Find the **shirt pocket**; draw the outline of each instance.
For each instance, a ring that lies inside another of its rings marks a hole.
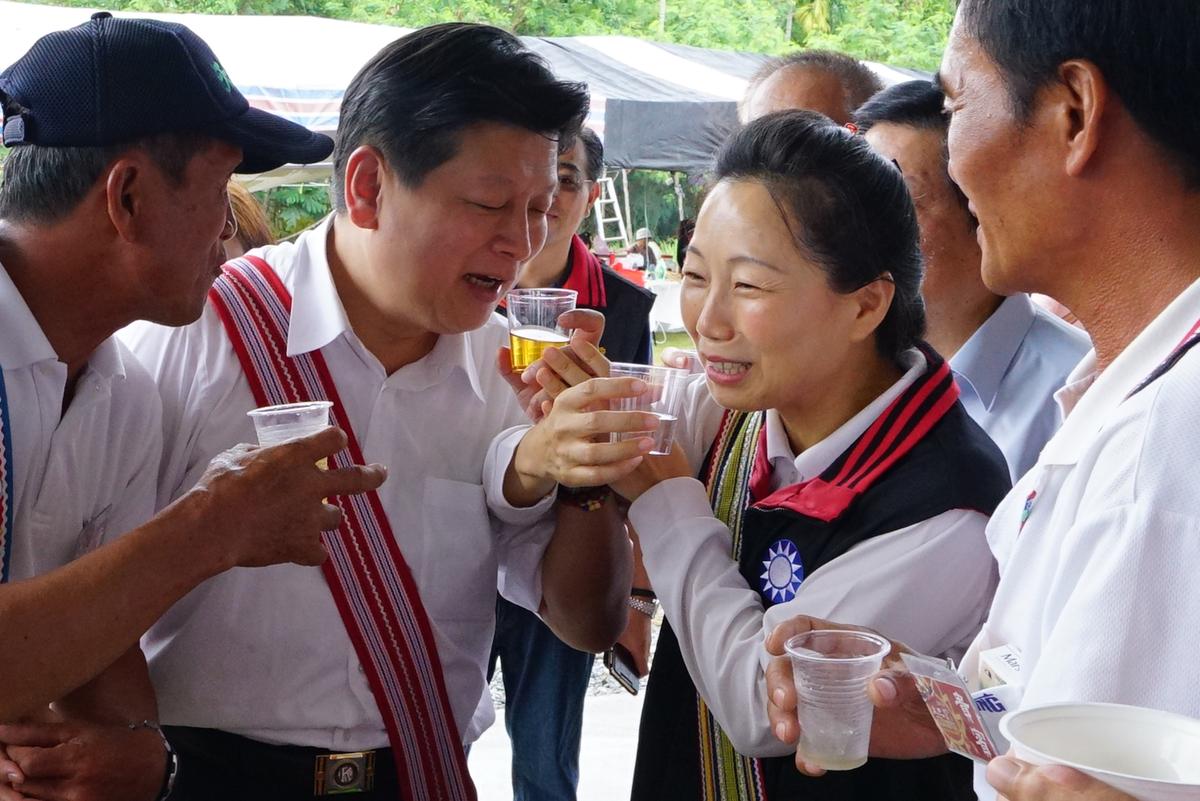
[[[422,504],[423,522],[421,564],[415,567],[423,603],[433,619],[490,621],[494,614],[497,580],[497,569],[494,539],[483,485],[433,477],[426,477],[424,485]]]
[[[20,567],[19,573],[14,569],[14,576],[29,577],[40,575],[63,566],[86,552],[85,536],[88,528],[88,522],[79,520],[78,510],[71,508],[70,504],[61,504],[56,507],[48,504],[30,509],[27,527],[21,534],[22,541],[14,544],[14,568]]]

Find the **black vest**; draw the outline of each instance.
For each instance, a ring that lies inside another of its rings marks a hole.
[[[835,518],[827,521],[786,507],[746,509],[743,520],[740,571],[749,586],[759,592],[765,608],[781,597],[763,577],[765,565],[784,550],[807,576],[863,541],[931,518],[953,509],[972,509],[989,516],[1011,486],[1006,462],[998,449],[957,401],[909,450]],[[683,662],[674,632],[665,624],[660,634],[642,715],[632,797],[634,801],[697,801],[701,798],[696,691]],[[931,759],[906,761],[873,759],[857,770],[830,773],[814,780],[797,772],[792,756],[759,761],[768,801],[952,801],[974,799],[971,762],[953,754]],[[862,438],[821,476],[830,482],[846,468],[855,473],[860,465],[846,465],[853,453],[869,471],[876,448],[856,449]],[[801,493],[790,505],[803,508],[807,497]],[[914,421],[898,433],[913,433]],[[711,450],[707,462],[716,458]]]

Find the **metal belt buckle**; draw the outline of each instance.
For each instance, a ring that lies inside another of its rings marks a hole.
[[[319,796],[367,792],[373,789],[375,774],[375,751],[318,755],[316,759],[314,781],[314,795]]]

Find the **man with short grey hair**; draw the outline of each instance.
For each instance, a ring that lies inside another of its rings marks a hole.
[[[850,122],[854,110],[883,88],[881,81],[864,63],[846,54],[823,50],[805,50],[774,58],[766,62],[750,80],[738,109],[740,122],[746,123],[771,112],[792,109],[805,109],[823,113],[841,126]]]

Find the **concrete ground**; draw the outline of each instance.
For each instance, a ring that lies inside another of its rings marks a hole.
[[[578,801],[624,801],[629,798],[642,697],[621,692],[607,695],[589,695],[585,702],[581,751]],[[480,801],[512,801],[510,771],[511,753],[503,719],[504,710],[498,707],[496,723],[472,746],[469,761],[469,769],[476,783]]]

